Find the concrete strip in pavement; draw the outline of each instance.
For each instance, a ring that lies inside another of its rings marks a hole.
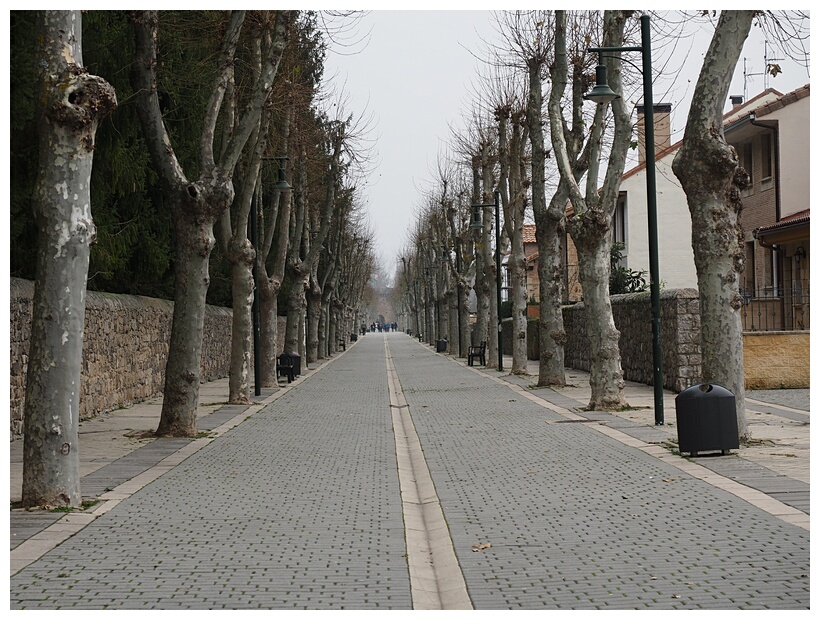
[[[386,337],[385,350],[391,411],[393,422],[399,478],[404,516],[413,609],[418,610],[473,610],[472,606],[449,532],[421,446],[393,363]]]

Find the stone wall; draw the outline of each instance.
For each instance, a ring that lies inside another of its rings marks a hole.
[[[803,331],[798,332],[744,332],[744,368],[746,389],[755,389],[809,388],[810,383],[810,333]]]
[[[698,292],[694,289],[678,289],[661,291],[661,341],[664,388],[678,392],[701,381],[700,324]],[[620,333],[620,347],[624,379],[652,385],[653,374],[652,349],[651,301],[649,292],[612,296],[613,315],[616,327]],[[586,333],[586,320],[584,303],[564,307],[564,321],[568,339],[565,353],[567,366],[588,371],[590,367],[589,354],[589,343]]]
[[[661,339],[664,387],[677,392],[703,381],[701,362],[699,296],[694,288],[661,291]],[[806,331],[793,332],[744,332],[744,367],[747,389],[809,388],[810,382],[810,333]],[[653,376],[652,357],[651,309],[650,293],[646,293],[612,296],[613,314],[616,326],[621,333],[619,342],[624,379],[652,385]],[[563,308],[564,325],[567,336],[565,366],[588,371],[590,367],[588,338],[586,334],[586,317],[584,303]],[[539,360],[538,320],[529,320],[528,325],[528,359]],[[512,319],[503,321],[504,353],[511,356]]]
[[[83,419],[160,395],[164,385],[164,373],[170,336],[173,302],[145,297],[87,292],[79,416]],[[33,289],[33,282],[12,278],[10,302],[10,383],[10,415],[12,438],[22,433]],[[209,306],[206,311],[201,370],[203,382],[228,376],[232,313],[230,309]]]
[[[701,366],[699,300],[695,289],[663,290],[661,296],[662,331],[661,336],[665,388],[678,392],[700,381]],[[650,384],[653,378],[652,355],[651,308],[650,293],[612,296],[613,313],[616,326],[621,333],[620,344],[624,379]],[[588,371],[590,366],[585,307],[583,303],[563,307],[564,328],[567,334],[567,344],[565,350],[565,363],[567,367]],[[538,319],[528,321],[528,359],[539,360]],[[511,356],[512,321],[507,319],[502,322],[504,353]]]

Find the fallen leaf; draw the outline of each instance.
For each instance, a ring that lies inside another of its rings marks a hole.
[[[487,543],[485,544],[477,545],[473,545],[472,548],[472,552],[476,552],[492,547],[491,543]]]
[[[675,478],[669,478],[661,480],[664,482],[671,482],[677,479]]]
[[[679,595],[672,595],[672,598],[676,599],[680,599],[682,597]]]
[[[626,500],[630,498],[629,497],[625,495],[622,495],[622,499]]]

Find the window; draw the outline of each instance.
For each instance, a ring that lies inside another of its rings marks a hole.
[[[625,260],[628,249],[626,243],[627,239],[626,234],[626,192],[621,192],[619,195],[612,221],[613,243],[620,243],[623,247],[622,253],[624,258],[620,262],[622,266],[626,267]]]
[[[761,178],[765,180],[772,178],[772,137],[770,133],[766,133],[761,136]]]
[[[763,276],[764,280],[764,287],[763,296],[769,298],[780,297],[781,293],[780,288],[779,259],[778,252],[775,245],[775,250],[767,248],[765,253],[764,272]]]
[[[752,144],[750,140],[740,145],[739,158],[740,158],[739,165],[745,169],[749,176],[749,181],[750,187],[753,182]]]

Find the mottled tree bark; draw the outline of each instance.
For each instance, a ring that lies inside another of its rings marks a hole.
[[[38,22],[38,84],[36,109],[39,123],[39,165],[33,203],[38,229],[37,259],[24,413],[25,423],[22,500],[24,506],[79,506],[81,502],[78,433],[86,284],[91,245],[96,235],[91,209],[90,183],[97,126],[117,105],[114,89],[104,80],[89,74],[83,66],[81,11],[43,11]]]
[[[511,285],[509,298],[512,303],[512,340],[511,344],[512,358],[511,374],[527,374],[527,317],[526,260],[524,251],[523,232],[525,209],[525,190],[523,182],[522,165],[528,130],[524,124],[525,115],[521,110],[510,114],[506,111],[497,115],[499,122],[499,158],[501,171],[499,182],[499,186],[504,215],[503,224],[510,242],[510,252],[508,256],[507,265],[510,273]],[[508,115],[511,120],[512,132],[508,139]]]
[[[536,238],[538,246],[539,294],[539,373],[537,386],[566,386],[564,348],[566,337],[563,323],[562,302],[562,271],[561,240],[565,233],[564,209],[568,199],[567,193],[560,184],[548,207],[546,200],[546,186],[545,163],[546,155],[545,140],[542,122],[542,73],[544,61],[537,58],[532,58],[528,60],[529,94],[527,105],[527,118],[532,155],[531,165],[533,210],[536,226]]]
[[[612,238],[611,223],[631,136],[631,121],[621,97],[610,103],[615,125],[602,187],[598,188],[598,161],[600,157],[606,104],[597,105],[594,119],[589,130],[589,142],[591,146],[590,165],[584,194],[579,188],[569,156],[560,102],[568,82],[567,71],[566,13],[556,10],[555,65],[549,109],[551,137],[562,181],[566,184],[575,213],[569,219],[569,227],[579,255],[579,273],[587,311],[591,366],[590,371],[591,398],[587,408],[598,410],[614,409],[626,406],[623,377],[618,342],[620,335],[614,324],[608,286],[610,266],[609,259]],[[629,11],[605,11],[603,21],[603,47],[617,47],[623,44],[626,19]],[[607,57],[603,61],[607,65],[610,88],[617,93],[621,93],[621,64],[617,58]],[[573,106],[581,106],[582,102],[573,97]]]
[[[157,89],[158,47],[158,13],[154,11],[135,12],[136,51],[132,74],[132,83],[137,94],[137,109],[149,149],[171,205],[176,255],[174,310],[166,371],[162,410],[157,434],[164,436],[192,436],[196,434],[196,416],[201,368],[202,335],[209,278],[208,261],[215,242],[213,231],[214,223],[231,204],[234,197],[232,178],[234,169],[251,134],[258,127],[264,102],[267,98],[284,49],[287,27],[291,19],[289,12],[279,12],[276,17],[272,44],[250,98],[217,161],[214,151],[214,135],[230,76],[245,14],[241,11],[231,12],[217,63],[217,69],[204,119],[199,152],[199,178],[189,181],[178,161],[162,116]]]
[[[746,440],[749,436],[745,413],[745,389],[741,311],[742,299],[739,293],[739,277],[744,268],[743,240],[740,219],[742,206],[740,191],[748,185],[748,174],[738,166],[737,154],[724,140],[722,111],[726,101],[733,73],[754,18],[755,11],[722,11],[696,86],[686,125],[683,142],[673,162],[673,171],[685,191],[692,220],[692,239],[700,299],[703,380],[716,383],[730,390],[735,396],[739,437]]]

